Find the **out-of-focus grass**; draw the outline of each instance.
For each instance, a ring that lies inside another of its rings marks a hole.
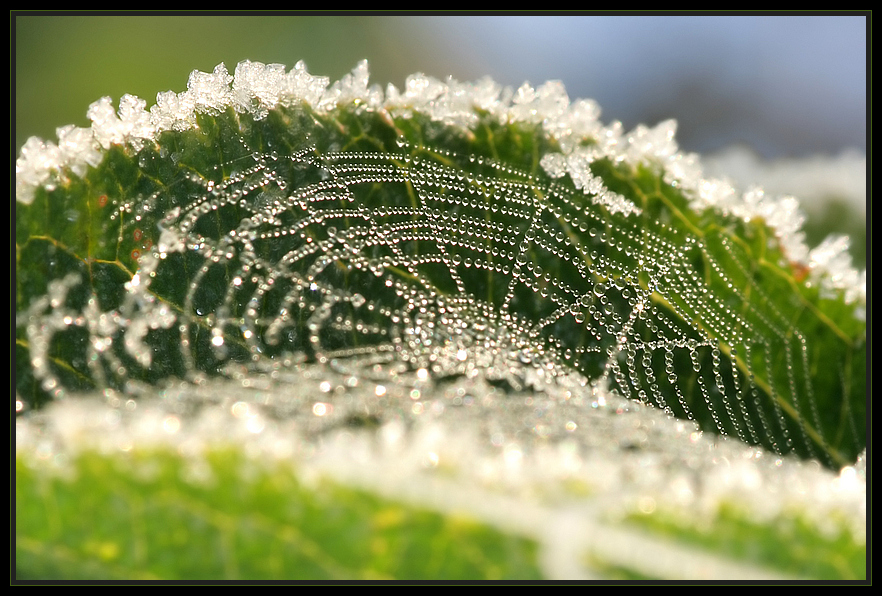
[[[867,578],[866,544],[856,540],[843,521],[828,520],[833,530],[822,531],[803,514],[793,511],[778,516],[767,523],[762,523],[733,503],[722,503],[711,522],[698,522],[673,513],[633,514],[627,518],[626,523],[649,530],[654,533],[701,547],[705,551],[716,553],[728,558],[762,565],[796,577],[830,580],[862,580]],[[631,579],[636,578],[623,570],[619,570]]]
[[[66,463],[63,473],[47,471],[45,462],[34,463],[22,456],[16,458],[16,579],[312,579],[541,579],[536,541],[512,535],[460,515],[445,515],[396,502],[325,480],[304,482],[290,462],[254,462],[235,449],[213,448],[200,457],[182,456],[170,449],[153,449],[109,455],[86,451]],[[674,513],[632,514],[622,521],[625,525],[730,559],[805,579],[850,580],[866,579],[866,545],[854,539],[844,523],[831,522],[836,531],[823,531],[798,512],[781,515],[764,524],[733,504],[722,504],[714,516],[699,523]],[[638,569],[594,558],[584,562],[593,572],[609,579],[637,580],[654,579]]]
[[[183,457],[173,451],[160,449],[113,455],[85,452],[73,458],[63,476],[36,469],[19,456],[16,461],[16,570],[18,579],[333,579],[539,579],[536,542],[507,534],[462,516],[445,516],[325,481],[305,485],[289,463],[258,464],[245,458],[239,449],[215,449],[199,459]]]

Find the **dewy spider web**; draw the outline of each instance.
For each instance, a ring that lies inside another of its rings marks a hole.
[[[545,186],[529,175],[493,163],[489,166],[508,177],[483,179],[439,162],[441,158],[455,161],[458,156],[429,150],[417,151],[402,142],[405,153],[336,152],[307,161],[327,179],[302,187],[256,212],[205,252],[208,261],[192,284],[190,295],[197,294],[202,277],[216,267],[233,271],[232,295],[220,307],[215,330],[239,326],[253,353],[260,352],[261,326],[272,345],[287,326],[295,339],[303,333],[291,320],[305,319],[310,345],[318,354],[352,343],[362,347],[377,342],[442,376],[463,372],[455,356],[475,344],[494,351],[520,344],[522,362],[541,357],[572,362],[625,394],[694,420],[693,408],[711,416],[717,431],[756,443],[783,430],[787,445],[771,445],[778,450],[793,450],[790,427],[778,406],[765,410],[750,379],[742,380],[728,357],[724,365],[718,342],[699,329],[684,329],[651,304],[652,287],[682,300],[680,315],[687,320],[700,313],[707,319],[721,318],[714,330],[729,342],[770,356],[771,342],[739,316],[713,317],[714,307],[724,314],[723,306],[705,298],[684,249],[651,234],[636,235],[634,228],[600,211],[577,208],[573,193]],[[687,401],[672,364],[688,354],[699,393]],[[357,198],[363,185],[401,186],[383,196],[398,198],[373,209]],[[269,187],[277,175],[268,156],[258,156],[256,189]],[[284,237],[292,237],[275,265],[253,258]],[[182,231],[197,225],[207,203],[198,202],[182,214]],[[534,302],[539,320],[522,320],[511,302]],[[473,333],[477,329],[501,323],[509,327],[510,338]],[[645,255],[635,271],[615,256],[620,252]],[[214,212],[240,195],[221,191],[209,205]],[[803,426],[804,413],[797,411],[798,430],[808,454],[816,455]],[[711,374],[701,374],[702,350],[711,353]],[[581,241],[573,228],[588,228],[592,244]],[[257,305],[268,301],[281,305],[271,313]],[[661,354],[666,366],[657,375],[653,363]],[[788,370],[801,370],[788,349]],[[691,236],[681,246],[703,248]],[[784,322],[769,332],[785,336]],[[247,304],[243,312],[228,312],[236,305]],[[303,165],[302,156],[291,156],[292,164]],[[649,281],[646,290],[639,285],[641,274]],[[543,272],[540,262],[555,265]],[[341,335],[358,335],[350,343]],[[201,237],[194,244],[208,246]],[[229,265],[240,254],[236,268]]]
[[[111,172],[120,182],[131,173],[138,181],[87,198],[115,246],[113,259],[78,262],[80,272],[48,285],[47,299],[30,304],[27,332],[31,363],[45,391],[64,384],[48,357],[55,335],[69,335],[75,344],[87,330],[87,364],[71,366],[102,385],[124,387],[128,380],[220,370],[225,362],[307,357],[323,362],[345,356],[383,356],[440,378],[481,373],[497,383],[519,387],[573,367],[598,386],[699,422],[702,427],[783,453],[794,452],[835,465],[861,450],[863,439],[849,403],[849,354],[832,386],[814,387],[818,357],[801,327],[816,328],[783,309],[807,307],[772,295],[790,288],[759,265],[772,246],[761,227],[734,220],[721,225],[690,213],[686,199],[647,168],[628,169],[601,155],[572,153],[565,163],[538,126],[503,125],[484,115],[469,139],[416,115],[395,121],[382,112],[343,110],[331,117],[296,106],[253,117],[228,113],[202,118],[199,132],[168,132],[138,151],[136,172]],[[137,268],[117,303],[96,293],[96,279],[125,272],[128,262]],[[831,426],[820,415],[818,401],[837,398],[844,402],[841,418]],[[90,292],[75,294],[85,278],[92,279]]]

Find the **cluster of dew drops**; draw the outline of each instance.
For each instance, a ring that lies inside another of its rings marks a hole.
[[[744,336],[755,330],[707,296],[699,276],[688,266],[690,253],[701,252],[720,276],[726,275],[696,239],[659,223],[660,234],[636,223],[637,206],[616,217],[573,189],[488,158],[398,142],[398,152],[320,151],[310,145],[287,155],[250,151],[242,139],[245,156],[216,166],[217,180],[189,172],[183,179],[197,190],[160,220],[157,239],[142,231],[141,219],[156,207],[158,195],[117,206],[111,217],[126,216],[135,246],[131,255],[142,267],[127,288],[136,298],[124,312],[103,313],[104,327],[90,326],[92,361],[113,358],[108,346],[121,331],[126,348],[139,364],[150,367],[152,351],[143,338],[154,329],[171,327],[170,314],[148,292],[149,281],[170,255],[181,251],[201,256],[203,264],[192,276],[177,321],[186,370],[198,369],[191,348],[193,325],[210,327],[212,348],[219,359],[225,359],[230,342],[246,346],[254,363],[289,337],[301,336],[317,361],[346,356],[383,356],[441,376],[484,373],[496,378],[524,377],[523,367],[533,367],[546,377],[590,359],[602,361],[598,381],[627,397],[693,417],[678,385],[673,354],[684,349],[698,368],[698,349],[713,350],[713,370],[707,383],[699,376],[700,389],[721,433],[727,418],[745,441],[758,443],[760,433],[746,411],[747,400],[755,403],[766,434],[776,422],[768,418],[751,381],[732,374],[739,400],[724,399],[725,408],[712,407],[711,392],[725,392],[719,345],[706,336],[683,329],[652,303],[653,293],[669,289],[687,303],[684,321],[700,313],[722,337],[738,332],[730,344],[749,346]],[[216,238],[200,234],[200,221],[231,206],[245,215]],[[399,189],[403,199],[393,204],[368,204],[356,190],[373,185]],[[223,298],[215,305],[200,297],[219,267],[227,271]],[[488,300],[485,288],[473,286],[476,272],[505,281],[505,293]],[[70,313],[56,325],[37,325],[31,345],[47,345],[46,338],[70,325]],[[516,295],[525,289],[541,299],[541,315],[519,312]],[[440,291],[432,268],[441,267],[457,291]],[[314,173],[307,183],[291,187],[288,175],[293,168]],[[559,336],[560,328],[579,328],[581,340],[575,343]],[[347,334],[359,338],[349,345],[325,342],[329,335],[338,338]],[[54,386],[48,367],[41,365],[45,382]],[[652,360],[656,352],[663,353],[663,367]],[[283,252],[266,248],[284,241]],[[114,361],[115,370],[125,372],[125,366]],[[372,280],[364,289],[357,281]],[[769,414],[781,421],[780,410]]]

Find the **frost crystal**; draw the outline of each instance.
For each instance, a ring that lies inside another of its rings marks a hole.
[[[252,114],[256,120],[260,120],[266,116],[269,109],[278,104],[282,93],[285,89],[285,66],[280,64],[273,64],[265,65],[257,62],[243,61],[236,67],[231,96],[234,108],[239,112]]]
[[[51,143],[45,143],[37,137],[30,137],[21,150],[20,156],[16,162],[16,197],[18,201],[29,205],[33,200],[35,191],[38,187],[43,186],[50,190],[54,188],[51,181],[58,171],[66,162],[62,160],[62,154],[58,147]]]
[[[71,164],[71,170],[78,176],[84,176],[86,172],[86,166],[98,166],[103,156],[99,149],[99,145],[94,135],[89,129],[76,127],[72,125],[67,125],[56,130],[59,141],[58,145],[62,162]]]
[[[553,178],[559,178],[563,176],[567,173],[566,167],[567,165],[567,161],[564,155],[557,153],[548,153],[541,159],[540,164],[544,171]]]
[[[559,81],[550,81],[535,90],[527,83],[523,84],[514,95],[513,104],[509,111],[509,120],[535,123],[546,121],[551,122],[557,121],[565,112],[569,104],[569,100],[564,89],[563,84]]]
[[[849,238],[845,236],[837,236],[833,235],[824,240],[820,245],[809,253],[808,258],[815,281],[820,280],[823,289],[827,292],[832,294],[834,290],[845,290],[847,302],[866,303],[866,271],[859,273],[852,267],[851,257],[848,252],[849,244]]]
[[[632,162],[638,162],[650,159],[663,163],[675,155],[678,148],[674,139],[677,125],[676,120],[666,120],[651,129],[640,124],[628,138],[628,159]]]
[[[303,61],[299,61],[295,66],[288,74],[286,83],[287,87],[288,103],[292,102],[296,100],[300,100],[312,105],[318,105],[329,84],[329,77],[315,76],[309,74]]]
[[[193,70],[189,78],[188,85],[188,92],[192,98],[195,110],[211,114],[218,114],[232,102],[230,85],[234,78],[228,72],[224,64],[219,64],[211,74]]]
[[[156,134],[149,115],[145,110],[146,102],[132,95],[124,95],[120,101],[118,115],[114,112],[110,97],[102,98],[90,106],[87,114],[92,123],[92,129],[94,137],[105,149],[114,144],[123,144],[127,142],[137,144],[140,139],[152,139]]]
[[[383,102],[383,93],[379,86],[375,85],[368,88],[369,73],[367,60],[362,60],[353,71],[331,86],[320,101],[318,107],[328,110],[332,109],[339,105],[351,103],[364,106],[370,109],[379,109]]]
[[[157,102],[151,109],[151,120],[156,128],[157,132],[168,130],[182,131],[187,130],[195,126],[194,102],[192,96],[186,93],[177,94],[171,91],[158,93]]]

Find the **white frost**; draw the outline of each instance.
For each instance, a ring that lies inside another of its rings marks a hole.
[[[156,132],[149,115],[145,110],[146,101],[131,95],[124,95],[120,101],[118,115],[113,110],[111,98],[107,97],[102,98],[92,104],[86,114],[92,122],[92,131],[96,140],[106,149],[115,144],[129,143],[137,146],[140,139],[154,139]]]
[[[194,70],[189,77],[188,90],[196,110],[210,114],[218,114],[232,103],[230,85],[233,79],[223,64],[218,64],[212,73],[205,73]]]

